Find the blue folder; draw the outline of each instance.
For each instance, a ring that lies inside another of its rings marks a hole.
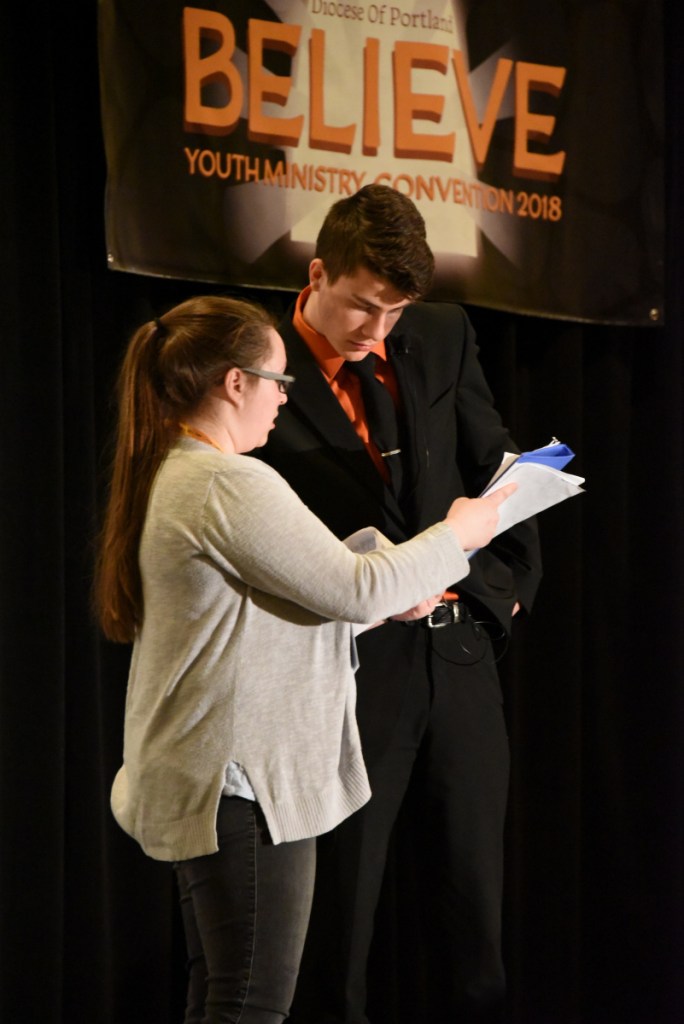
[[[549,466],[558,470],[563,470],[566,465],[574,458],[575,453],[566,445],[560,442],[554,441],[548,445],[540,448],[533,451],[522,453],[516,461],[520,463],[531,462]]]

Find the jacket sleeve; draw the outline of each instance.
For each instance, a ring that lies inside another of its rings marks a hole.
[[[464,336],[455,395],[458,436],[457,459],[469,496],[476,496],[481,492],[499,465],[504,452],[519,452],[520,450],[501,421],[479,360],[475,333],[465,312],[459,307],[454,307],[462,319],[456,329]],[[513,573],[515,597],[526,610],[530,610],[542,576],[542,562],[536,518],[530,518],[495,538],[486,550],[474,557],[484,567],[494,559],[500,560]]]

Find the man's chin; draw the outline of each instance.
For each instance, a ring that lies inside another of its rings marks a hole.
[[[366,357],[373,349],[374,346],[358,346],[354,345],[345,351],[345,359],[349,361],[359,361]]]

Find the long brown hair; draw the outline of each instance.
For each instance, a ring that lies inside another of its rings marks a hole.
[[[235,299],[207,296],[187,300],[158,318],[141,326],[131,337],[118,378],[118,422],[108,499],[98,547],[94,587],[94,600],[97,617],[107,638],[119,642],[132,642],[143,617],[142,583],[138,559],[139,545],[153,479],[178,431],[178,422],[199,406],[211,388],[219,384],[232,366],[258,366],[267,359],[270,351],[269,329],[274,325],[271,317],[261,306]]]

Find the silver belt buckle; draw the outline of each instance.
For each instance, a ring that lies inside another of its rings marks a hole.
[[[443,601],[437,604],[431,613],[426,616],[426,627],[430,629],[440,629],[450,625],[460,622],[460,609],[457,602],[452,603]],[[450,612],[450,617],[442,622],[434,622],[432,617],[434,613],[438,608],[447,608]]]

